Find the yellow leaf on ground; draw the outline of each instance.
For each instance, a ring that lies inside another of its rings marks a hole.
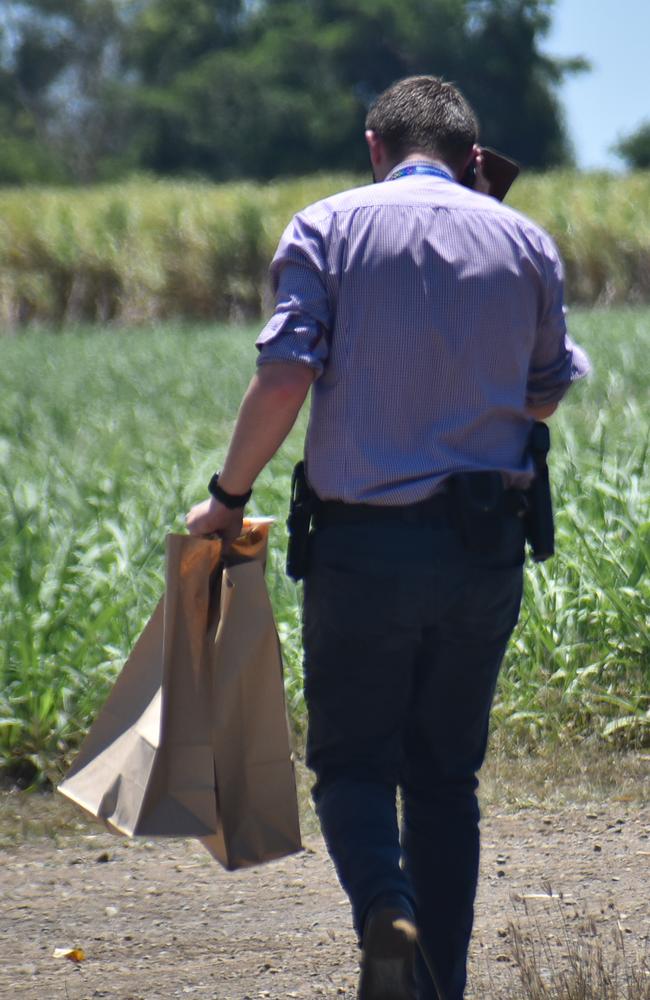
[[[52,958],[65,958],[74,962],[81,962],[85,960],[85,954],[82,948],[55,948],[53,954]]]

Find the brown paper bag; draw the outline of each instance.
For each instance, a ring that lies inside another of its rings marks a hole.
[[[59,790],[115,831],[129,835],[197,837],[226,868],[233,869],[287,855],[301,849],[295,782],[289,744],[279,644],[263,575],[269,525],[254,523],[229,551],[227,568],[222,567],[220,541],[179,535],[167,536],[166,592],[134,648]]]

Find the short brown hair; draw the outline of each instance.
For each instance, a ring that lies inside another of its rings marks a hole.
[[[462,169],[465,160],[478,137],[478,121],[472,109],[464,97],[454,85],[434,76],[421,75],[405,78],[395,83],[377,97],[370,107],[366,119],[366,129],[376,132],[382,139],[390,155],[398,160],[413,152],[420,151],[438,155],[453,168]]]

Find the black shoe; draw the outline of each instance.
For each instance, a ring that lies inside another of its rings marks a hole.
[[[358,1000],[417,1000],[414,970],[418,933],[411,914],[395,906],[383,906],[372,910],[367,919],[363,934],[361,966],[358,994]]]

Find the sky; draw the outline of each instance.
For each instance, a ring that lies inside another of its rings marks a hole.
[[[569,78],[561,87],[560,96],[566,112],[569,133],[573,141],[578,166],[584,169],[622,169],[622,161],[608,149],[620,136],[633,130],[644,120],[650,120],[650,0],[556,0],[552,29],[541,47],[548,53],[555,56],[584,55],[592,64],[592,70]]]

